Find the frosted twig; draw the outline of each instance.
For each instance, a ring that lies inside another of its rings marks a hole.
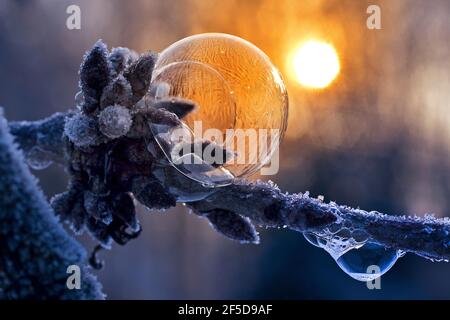
[[[286,227],[301,232],[313,231],[318,232],[330,232],[345,229],[361,238],[367,237],[372,241],[383,245],[437,260],[450,259],[450,222],[448,218],[436,219],[431,216],[421,217],[395,216],[355,209],[333,203],[324,203],[319,200],[304,194],[286,194],[280,191],[274,184],[259,182],[253,183],[244,180],[240,180],[229,186],[211,189],[198,185],[193,188],[192,182],[168,167],[161,174],[164,185],[171,189],[176,198],[187,198],[186,193],[199,194],[206,199],[190,203],[190,207],[200,214],[206,214],[218,209],[236,213],[250,219],[259,226],[268,227]],[[46,137],[53,142],[51,149],[52,154],[61,154],[66,146],[62,141],[64,114],[58,114],[45,120],[34,122],[11,123],[12,132],[16,135],[16,141],[26,150],[32,145],[36,144],[36,137]],[[233,237],[240,239],[238,235],[233,235],[231,230],[227,232]],[[253,242],[257,242],[257,238],[246,238]],[[181,184],[185,184],[186,188],[180,188]],[[29,136],[28,132],[34,133]]]

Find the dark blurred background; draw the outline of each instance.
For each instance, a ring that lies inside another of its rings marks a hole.
[[[82,0],[44,0],[38,1],[0,0],[0,102],[9,120],[35,120],[73,106],[78,83],[78,68],[82,55],[101,37],[110,47],[127,46],[139,52],[150,50],[160,51],[172,43],[191,34],[207,32],[225,32],[245,38],[266,52],[284,76],[290,97],[290,116],[287,134],[281,147],[280,173],[272,178],[283,190],[291,192],[310,191],[313,196],[323,195],[325,200],[392,214],[418,214],[433,213],[441,217],[450,215],[450,41],[450,2],[445,0],[352,1],[332,0],[326,1],[268,0],[261,1],[215,0]],[[368,290],[365,284],[352,279],[341,270],[327,253],[308,244],[300,234],[285,230],[261,230],[261,245],[242,245],[226,239],[212,230],[206,221],[189,214],[180,206],[164,213],[152,212],[139,208],[143,232],[139,238],[122,247],[115,245],[112,250],[101,254],[106,261],[106,267],[97,273],[110,299],[239,299],[243,298],[330,299],[413,299],[450,298],[450,266],[445,263],[435,263],[410,255],[400,259],[390,272],[382,277],[380,290]],[[311,90],[300,87],[293,76],[286,59],[298,43],[310,36],[333,43],[340,57],[342,73],[326,90]],[[65,189],[67,178],[62,168],[53,166],[43,172],[35,172],[48,197]],[[367,8],[371,3],[381,6],[382,30],[367,30]],[[81,30],[68,30],[66,9],[71,3],[81,7]],[[90,251],[94,244],[84,235],[82,240]]]

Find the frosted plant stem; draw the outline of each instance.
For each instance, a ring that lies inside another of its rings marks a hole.
[[[229,210],[248,217],[261,226],[274,227],[286,227],[301,232],[312,232],[329,236],[338,231],[348,230],[349,235],[359,239],[378,243],[384,246],[412,253],[435,260],[450,260],[450,222],[449,218],[437,219],[430,215],[423,217],[399,216],[388,215],[373,211],[369,212],[335,204],[334,202],[324,203],[307,195],[282,193],[277,187],[269,183],[253,183],[245,181],[240,182],[230,186],[221,188],[205,200],[193,204],[196,210],[206,211],[218,208]]]
[[[52,161],[59,163],[64,163],[64,150],[63,143],[64,119],[68,116],[72,115],[72,113],[67,112],[65,113],[56,113],[45,119],[38,121],[27,121],[9,122],[9,129],[11,133],[19,143],[22,150],[28,158],[28,155],[36,157],[37,156],[47,157]],[[34,150],[36,152],[31,155]]]
[[[300,232],[312,232],[326,236],[344,232],[351,238],[374,242],[384,246],[416,254],[434,260],[450,260],[450,222],[448,218],[438,219],[428,215],[424,217],[396,216],[386,215],[375,211],[369,212],[335,204],[334,202],[326,203],[305,194],[287,194],[280,191],[274,184],[259,182],[254,183],[243,180],[238,180],[233,184],[226,187],[217,188],[205,199],[187,204],[199,215],[217,214],[218,210],[233,212],[241,216],[251,219],[254,223],[264,227],[285,227]],[[51,154],[56,159],[61,159],[65,145],[62,140],[62,136],[65,116],[70,114],[59,113],[41,121],[31,122],[16,122],[10,124],[11,132],[15,135],[17,143],[26,151],[33,145],[42,146],[42,151]],[[176,193],[177,188],[170,188],[179,178],[172,176],[163,176],[163,183],[172,193]],[[205,188],[205,194],[209,189]]]
[[[66,233],[38,186],[35,178],[31,175],[22,155],[13,142],[13,138],[8,131],[8,126],[0,108],[0,268],[0,299],[104,299],[100,285],[88,269],[86,262],[86,254],[84,248]],[[55,154],[62,153],[62,144],[55,126],[62,125],[63,117],[56,115],[44,121],[30,123],[24,122],[12,124],[13,131],[17,134],[16,139],[25,150],[34,144],[39,144]],[[81,271],[80,290],[69,290],[66,285],[69,275],[66,269],[71,265],[78,265]]]

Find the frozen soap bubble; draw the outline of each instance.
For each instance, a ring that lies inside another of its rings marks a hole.
[[[326,240],[323,239],[311,233],[305,232],[307,233],[303,233],[304,238],[311,244],[314,246],[321,248],[323,248],[325,247],[327,243]]]
[[[223,131],[234,127],[236,118],[236,104],[232,93],[226,82],[220,74],[214,69],[206,64],[192,61],[186,61],[171,63],[161,68],[154,73],[152,81],[156,84],[161,83],[164,91],[163,95],[183,97],[198,103],[203,103],[192,114],[187,116],[184,120],[192,129],[194,126],[194,121],[201,120],[203,128],[216,128]],[[221,106],[221,112],[218,112],[217,106]],[[166,88],[164,84],[169,85]]]
[[[185,175],[208,186],[228,185],[235,177],[246,177],[256,172],[269,162],[273,154],[277,149],[286,129],[288,113],[288,97],[281,75],[262,51],[247,41],[231,35],[215,33],[208,33],[188,37],[173,44],[160,54],[153,74],[152,85],[157,99],[167,96],[174,96],[194,101],[199,107],[183,120],[183,125],[169,132],[163,133],[152,128],[156,138],[170,162]],[[198,141],[208,141],[223,149],[223,153],[197,148],[195,156],[187,154],[191,151],[179,152],[179,145],[198,144]],[[171,137],[167,144],[167,137],[176,131],[176,137]],[[201,163],[191,164],[192,158]],[[172,152],[175,147],[178,152]]]
[[[357,244],[349,240],[342,244],[340,251],[330,247],[333,240],[327,240],[312,233],[304,233],[305,239],[311,244],[325,250],[333,257],[340,268],[351,277],[357,280],[366,282],[371,281],[381,276],[391,269],[398,259],[404,255],[403,251],[385,247],[381,245],[372,242],[368,242]]]
[[[374,243],[368,242],[359,248],[350,250],[339,257],[336,261],[340,268],[350,276],[355,279],[361,281],[371,281],[381,276],[391,269],[391,268],[402,255],[400,251],[390,248],[385,248],[385,247]]]

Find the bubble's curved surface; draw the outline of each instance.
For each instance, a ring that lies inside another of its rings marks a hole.
[[[313,233],[312,233],[307,232],[303,233],[304,238],[311,244],[314,246],[321,248],[325,247],[326,245],[326,241],[323,239],[313,234]]]
[[[236,155],[234,159],[223,164],[223,167],[235,177],[245,177],[254,173],[267,163],[278,147],[286,129],[288,113],[288,97],[281,75],[264,53],[252,44],[238,37],[216,33],[208,33],[188,37],[173,44],[161,53],[155,67],[153,83],[167,83],[168,94],[192,100],[199,106],[199,110],[188,117],[186,123],[194,133],[196,138],[204,139],[206,137],[199,137],[194,127],[195,120],[202,123],[202,134],[209,129],[219,130],[224,140],[217,143]]]
[[[234,127],[236,118],[236,105],[234,96],[223,77],[215,70],[206,64],[193,61],[185,61],[171,63],[156,70],[153,76],[153,84],[165,83],[168,84],[165,95],[186,98],[196,102],[198,108],[183,120],[193,129],[195,119],[201,119],[203,128],[216,128],[223,131],[229,128]],[[218,112],[217,106],[220,106],[220,112]]]
[[[403,251],[385,247],[381,245],[368,241],[358,242],[351,237],[346,239],[336,236],[323,237],[306,231],[303,235],[310,244],[323,249],[331,255],[341,269],[351,277],[359,281],[371,281],[381,276],[391,269],[397,260],[405,254]]]
[[[336,259],[336,261],[340,268],[350,276],[355,279],[361,281],[371,281],[385,274],[396,262],[401,255],[397,249],[387,248],[377,244],[368,242],[359,248],[353,249],[343,254],[343,255]]]

